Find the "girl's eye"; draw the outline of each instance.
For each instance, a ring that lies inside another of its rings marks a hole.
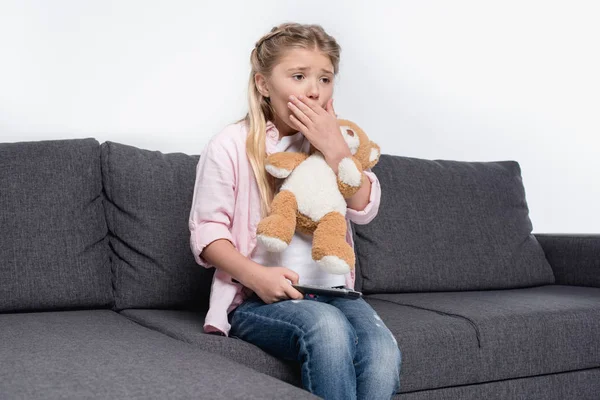
[[[298,74],[294,75],[293,74],[293,78],[298,77],[298,76],[302,77],[304,75]],[[330,79],[328,78],[323,78],[327,81],[325,82],[328,83],[330,82]]]

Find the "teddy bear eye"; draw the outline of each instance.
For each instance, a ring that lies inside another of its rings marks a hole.
[[[352,130],[348,129],[347,130],[347,134],[351,137],[353,137],[355,134]]]

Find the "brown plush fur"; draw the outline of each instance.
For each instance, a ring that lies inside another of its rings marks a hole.
[[[274,198],[271,207],[270,215],[260,221],[256,233],[278,238],[289,244],[291,241],[296,228],[296,216],[298,208],[296,198],[292,192],[284,190],[278,193]]]
[[[296,229],[302,233],[313,234],[312,257],[316,262],[326,256],[336,256],[346,262],[351,270],[355,265],[355,253],[345,239],[347,226],[344,216],[337,212],[331,212],[322,217],[319,221],[315,221],[299,212],[295,196],[290,190],[283,190],[276,194],[273,201],[270,214],[260,222],[257,228],[257,234],[279,239],[289,244]],[[346,130],[350,136],[358,135],[360,144],[358,150],[351,158],[362,173],[361,185],[368,179],[362,171],[373,167],[379,160],[380,149],[378,145],[371,141],[360,127],[351,121],[343,119],[338,119],[339,126]],[[282,152],[269,155],[266,164],[291,172],[307,158],[309,154],[290,152]],[[342,182],[337,178],[338,188],[344,198],[349,198],[357,192],[360,187],[353,187]],[[378,153],[374,160],[369,160],[372,149],[376,149]],[[317,151],[311,143],[310,154]]]
[[[312,250],[312,256],[315,261],[321,260],[324,257],[330,255],[336,256],[345,261],[353,270],[355,263],[355,255],[353,250],[348,244],[345,239],[346,233],[346,221],[344,216],[338,212],[330,212],[321,218],[317,228],[314,232]]]
[[[298,210],[296,214],[297,214],[296,223],[296,229],[303,233],[308,234],[313,234],[317,227],[317,222],[308,217],[303,214]]]
[[[266,165],[271,165],[280,169],[284,169],[291,172],[302,162],[308,158],[309,154],[304,153],[290,152],[278,152],[271,155],[267,157]]]
[[[371,153],[371,149],[376,148],[379,154],[381,154],[380,147],[375,142],[371,141],[363,130],[357,125],[353,122],[348,120],[342,119],[338,119],[338,124],[341,126],[348,126],[347,131],[348,129],[359,136],[360,145],[354,157],[362,164],[363,170],[372,168],[379,161],[379,155],[375,160],[371,161],[369,159]]]

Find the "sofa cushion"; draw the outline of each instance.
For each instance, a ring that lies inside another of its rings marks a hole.
[[[0,143],[0,311],[39,310],[61,308],[109,308],[112,304],[111,267],[104,209],[100,165],[100,145],[96,139],[77,139],[8,143]]]
[[[367,225],[354,225],[354,235],[359,271],[357,283],[364,293],[475,290],[525,287],[554,283],[554,276],[541,247],[532,233],[532,224],[529,218],[520,166],[516,161],[472,162],[445,160],[430,160],[399,156],[382,155],[379,162],[373,169],[380,181],[382,189],[381,200],[378,216]]]
[[[170,398],[187,399],[196,398],[225,399],[242,398],[246,399],[319,398],[304,390],[255,371],[216,354],[204,351],[150,329],[145,328],[110,310],[90,310],[0,315],[0,391],[2,398],[59,399],[105,398],[110,399],[163,399]]]
[[[439,387],[495,381],[524,377],[542,375],[600,367],[600,288],[548,285],[529,288],[485,291],[385,294],[366,295],[366,300],[375,308],[385,323],[396,336],[403,354],[402,374],[404,390],[409,391],[427,387],[431,381]],[[450,334],[447,324],[438,324],[432,327],[427,339],[414,338],[419,332],[407,332],[406,322],[395,311],[398,307],[410,307],[427,312],[445,315],[469,328],[470,332],[468,339]],[[469,345],[468,363],[464,363],[460,348]],[[438,344],[443,338],[447,339],[444,347]],[[387,308],[383,308],[382,303],[388,303]]]
[[[444,314],[394,304],[374,299],[370,303],[396,337],[404,354],[409,354],[408,358],[403,356],[403,362],[401,370],[401,392],[404,392],[449,384],[458,384],[475,380],[478,376],[478,365],[473,362],[479,351],[472,326],[465,321]],[[157,330],[174,338],[190,343],[200,348],[215,352],[231,359],[245,364],[259,371],[290,383],[299,386],[301,379],[299,362],[284,361],[269,354],[253,344],[234,337],[225,337],[202,333],[204,314],[181,311],[159,310],[124,310],[120,313],[147,327]],[[404,348],[410,349],[405,353]]]
[[[244,364],[261,372],[287,382],[301,388],[300,369],[300,363],[292,362],[279,359],[263,351],[253,344],[230,337],[204,333],[203,328],[206,312],[196,312],[177,310],[140,309],[128,309],[120,312],[120,314],[144,326],[159,331],[176,339],[193,344],[195,347],[220,354],[239,363]]]
[[[418,391],[404,394],[400,397],[394,397],[394,400],[462,400],[471,399],[500,400],[515,399],[538,400],[598,400],[598,394],[600,390],[600,368],[582,370],[555,374],[518,378],[509,380],[495,381],[482,384],[448,387],[430,390]]]
[[[377,294],[365,296],[365,300],[369,303],[394,335],[402,352],[401,393],[511,379],[600,367],[600,337],[596,333],[600,328],[600,288],[549,285],[530,288],[487,291],[390,294]],[[299,363],[283,361],[240,339],[202,333],[204,314],[184,311],[158,310],[124,310],[120,313],[145,326],[203,349],[215,352],[290,383],[300,385]]]
[[[108,141],[102,144],[102,175],[107,198],[106,210],[111,246],[114,252],[114,279],[116,308],[175,308],[206,309],[214,269],[201,268],[196,263],[190,250],[188,220],[192,201],[195,178],[195,169],[200,157],[177,153],[165,154]]]

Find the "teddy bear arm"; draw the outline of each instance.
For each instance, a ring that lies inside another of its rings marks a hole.
[[[379,145],[372,141],[370,141],[370,144],[369,155],[367,163],[364,169],[370,169],[378,163],[381,154],[381,150]]]
[[[362,166],[359,160],[352,155],[341,160],[338,166],[337,184],[340,192],[344,198],[348,198],[354,195],[361,187],[364,179],[368,179],[363,172]]]
[[[289,152],[279,152],[269,155],[266,160],[265,168],[271,175],[277,178],[285,178],[290,175],[293,170],[309,156],[305,153]]]

